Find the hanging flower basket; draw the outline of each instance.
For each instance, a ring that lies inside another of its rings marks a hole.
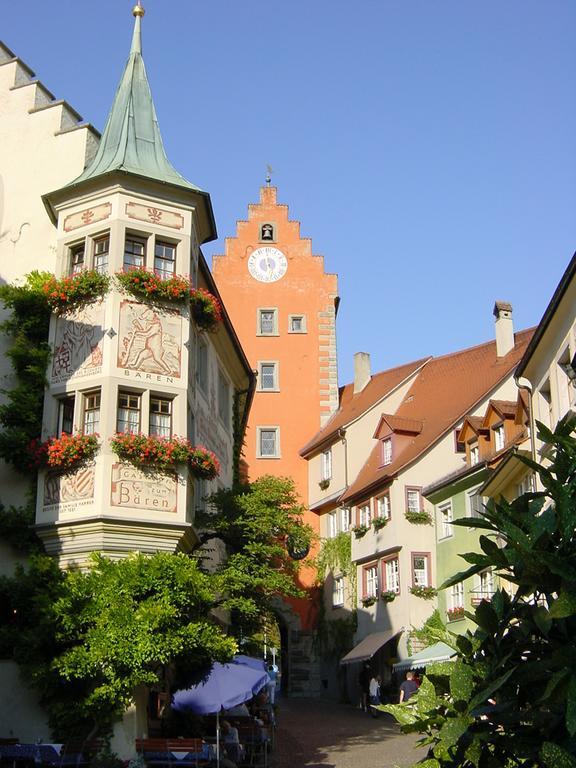
[[[352,530],[355,535],[356,538],[359,539],[363,537],[368,531],[369,527],[365,525],[359,525],[352,527]]]
[[[377,596],[368,596],[363,598],[361,602],[364,607],[369,607],[373,605],[377,602]]]
[[[216,297],[206,290],[202,288],[190,290],[190,302],[191,314],[198,328],[205,331],[214,331],[222,320],[222,309],[219,301]]]
[[[95,301],[103,297],[109,289],[110,279],[107,275],[91,270],[92,271],[83,271],[71,276],[61,278],[51,277],[43,284],[42,289],[51,310],[58,315],[70,312]]]
[[[389,590],[385,591],[383,591],[380,595],[380,599],[383,601],[388,603],[393,601],[396,597],[396,592]]]
[[[153,272],[142,268],[136,268],[128,271],[116,273],[116,279],[123,290],[135,297],[150,302],[162,302],[183,303],[187,301],[190,295],[191,287],[189,278],[176,275],[168,279],[164,280]]]
[[[447,615],[448,621],[457,621],[463,619],[465,615],[465,609],[462,605],[461,607],[452,608],[447,610]]]
[[[321,490],[325,490],[329,487],[330,483],[330,479],[321,479],[318,484]]]
[[[33,441],[30,445],[31,464],[37,468],[48,468],[64,470],[72,470],[94,456],[98,450],[99,444],[97,435],[84,435],[80,434],[74,435],[63,434],[59,437],[52,437],[43,442]]]
[[[437,594],[437,590],[433,587],[414,585],[410,589],[411,594],[426,600],[430,600],[434,598]]]
[[[388,521],[388,518],[381,517],[377,517],[373,519],[372,524],[375,530],[377,531],[383,528],[387,525]]]
[[[408,521],[413,524],[426,525],[432,524],[432,519],[430,514],[424,511],[406,511],[405,516]]]
[[[111,447],[120,459],[139,467],[150,467],[163,471],[169,470],[180,464],[187,464],[194,476],[203,479],[214,479],[219,473],[219,464],[218,460],[213,452],[201,446],[193,446],[187,439],[175,437],[171,438],[122,433],[111,438]]]

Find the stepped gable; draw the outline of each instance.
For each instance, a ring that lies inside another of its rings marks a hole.
[[[423,424],[422,432],[411,441],[389,465],[381,466],[382,456],[379,441],[375,444],[368,459],[354,481],[341,499],[343,503],[358,498],[411,464],[451,429],[455,429],[467,413],[474,409],[505,377],[510,375],[526,350],[534,332],[533,328],[515,333],[515,346],[506,356],[498,358],[494,341],[430,360],[421,370],[395,415],[407,419],[421,420]]]
[[[339,388],[339,408],[322,428],[300,451],[300,455],[304,457],[311,455],[323,445],[328,443],[336,437],[339,429],[344,428],[359,417],[406,380],[410,376],[427,363],[432,358],[424,358],[381,372],[372,376],[370,381],[363,390],[354,394],[354,382]]]

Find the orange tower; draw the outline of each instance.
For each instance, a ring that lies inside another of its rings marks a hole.
[[[237,222],[237,236],[226,239],[225,254],[213,258],[213,273],[227,309],[249,361],[258,374],[257,389],[249,418],[244,453],[250,481],[266,474],[292,477],[303,504],[308,504],[308,471],[306,461],[300,457],[299,451],[327,420],[338,406],[336,343],[337,275],[324,273],[324,258],[312,254],[311,240],[300,236],[300,223],[288,219],[288,206],[277,203],[276,188],[268,185],[260,189],[260,203],[248,205],[248,220]],[[301,630],[310,630],[315,620],[309,600],[292,603],[299,617]],[[304,586],[312,586],[314,575],[310,569],[303,568],[302,579]],[[318,530],[318,516],[308,511],[305,521]]]

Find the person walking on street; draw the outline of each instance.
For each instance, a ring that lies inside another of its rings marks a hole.
[[[400,686],[400,691],[399,700],[401,704],[404,701],[408,701],[413,694],[418,691],[418,686],[414,679],[414,674],[411,670],[406,673],[406,679]]]
[[[368,664],[364,664],[358,678],[361,691],[361,705],[362,711],[367,712],[369,711],[369,702],[370,680],[371,677],[370,672],[370,668]]]
[[[371,677],[369,684],[369,698],[370,708],[369,708],[371,716],[374,718],[378,717],[377,710],[373,709],[375,705],[379,705],[381,703],[380,696],[380,685],[381,679],[379,675],[375,675]]]

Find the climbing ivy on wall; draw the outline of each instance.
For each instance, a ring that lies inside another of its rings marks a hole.
[[[0,407],[0,457],[22,474],[29,476],[30,472],[29,444],[41,436],[44,393],[46,382],[46,372],[51,352],[48,342],[48,335],[51,312],[46,300],[42,287],[51,274],[34,271],[27,276],[23,286],[5,285],[0,287],[0,300],[12,313],[0,326],[0,330],[12,341],[5,354],[10,360],[14,374],[14,386],[1,390],[7,400]]]

